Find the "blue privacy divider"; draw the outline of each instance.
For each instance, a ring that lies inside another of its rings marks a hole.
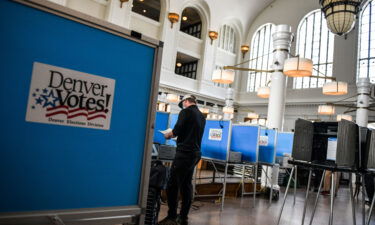
[[[204,133],[202,140],[201,150],[202,152],[202,157],[208,158],[216,160],[227,161],[228,153],[229,149],[229,141],[231,129],[231,122],[229,121],[207,120]]]
[[[2,135],[0,153],[0,213],[48,210],[64,210],[111,207],[137,206],[139,202],[145,141],[145,135],[149,132],[147,125],[154,61],[155,48],[46,12],[10,1],[2,0],[0,4],[0,28],[3,32],[0,36],[0,84],[1,90],[0,101],[5,104],[4,109],[0,111]],[[25,121],[32,72],[34,61],[54,66],[114,79],[115,84],[110,130],[94,129]]]
[[[166,139],[165,139],[163,134],[160,132],[158,131],[162,131],[168,129],[169,115],[169,113],[163,112],[157,112],[156,114],[155,121],[155,125],[153,142],[156,143],[160,144],[164,144],[166,143]]]
[[[247,162],[257,162],[258,151],[259,135],[260,127],[258,126],[246,125],[233,125],[232,127],[231,140],[230,150],[233,151],[242,153],[242,161]]]
[[[260,132],[259,145],[259,151],[258,162],[263,163],[268,163],[272,164],[275,163],[276,151],[277,134],[276,130],[271,129],[261,128]]]
[[[276,156],[283,156],[285,152],[286,153],[291,155],[293,147],[293,143],[294,133],[290,132],[278,132],[277,139],[276,152]]]
[[[169,128],[172,128],[173,129],[178,119],[178,114],[170,114],[169,119]],[[167,140],[166,143],[167,145],[176,146],[176,141],[174,140]]]

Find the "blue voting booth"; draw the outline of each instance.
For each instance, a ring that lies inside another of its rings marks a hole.
[[[261,128],[260,132],[259,145],[259,151],[258,162],[263,163],[274,164],[275,162],[276,155],[277,135],[277,131],[273,129]]]
[[[170,114],[169,117],[169,128],[173,129],[174,127],[177,122],[178,118],[178,114]],[[171,140],[166,140],[166,143],[167,145],[176,146],[176,140],[170,139]]]
[[[231,142],[230,149],[231,151],[240,152],[241,152],[242,156],[242,161],[245,162],[253,163],[257,162],[258,158],[258,147],[260,128],[259,126],[245,125],[233,125],[232,128]]]
[[[169,128],[169,113],[163,112],[158,112],[156,113],[155,124],[155,130],[153,140],[154,143],[160,144],[164,144],[166,143],[166,139],[165,139],[163,134],[160,132]]]
[[[206,124],[201,146],[202,157],[210,159],[223,161],[227,161],[228,157],[229,145],[231,129],[231,121],[215,120],[206,120]]]
[[[278,132],[277,135],[276,155],[277,156],[282,156],[286,153],[291,155],[293,147],[293,145],[294,133],[290,132]]]
[[[93,225],[100,217],[117,216],[120,224],[125,221],[124,215],[140,215],[146,204],[149,164],[151,156],[152,134],[152,119],[155,111],[157,87],[162,49],[158,41],[146,40],[130,37],[130,31],[114,26],[108,28],[108,23],[98,20],[49,2],[35,4],[29,1],[16,2],[5,0],[0,2],[0,29],[4,31],[0,37],[0,84],[2,92],[0,98],[8,110],[1,110],[0,115],[3,119],[2,126],[2,146],[0,150],[0,223],[7,224],[6,218],[13,222],[22,218],[26,220],[30,212],[34,213],[33,222],[46,220],[52,210],[54,216],[60,216],[61,220],[71,214],[77,219],[90,217]],[[38,77],[39,81],[51,79],[50,83],[35,83],[34,77]],[[85,95],[90,92],[90,98]]]

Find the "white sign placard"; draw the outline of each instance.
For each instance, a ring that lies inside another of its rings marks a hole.
[[[337,144],[337,138],[328,138],[327,153],[327,160],[331,160],[336,161]]]
[[[259,139],[259,146],[268,146],[268,136],[260,136]]]
[[[212,127],[209,131],[209,140],[220,141],[222,140],[222,136],[223,130],[221,129],[212,129]]]
[[[80,127],[109,130],[110,126],[115,86],[115,80],[113,79],[81,72],[65,68],[34,62],[26,115],[26,121],[60,125]]]

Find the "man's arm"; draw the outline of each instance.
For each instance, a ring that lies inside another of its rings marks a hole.
[[[186,123],[187,117],[187,111],[185,110],[181,110],[183,111],[180,111],[177,122],[176,123],[173,130],[170,132],[165,134],[164,137],[167,139],[169,139],[173,137],[179,136],[183,130],[184,128],[184,124]]]

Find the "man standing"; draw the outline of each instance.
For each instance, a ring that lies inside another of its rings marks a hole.
[[[188,215],[192,202],[193,189],[192,186],[192,178],[196,164],[198,163],[201,157],[200,147],[206,121],[205,118],[196,105],[196,98],[192,95],[187,95],[179,102],[179,107],[183,108],[179,114],[177,123],[172,131],[164,135],[166,139],[177,137],[177,145],[175,158],[173,161],[171,169],[170,176],[167,187],[167,197],[169,210],[166,218],[159,222],[159,225],[173,225],[177,224],[184,225],[188,225]],[[180,190],[182,201],[181,208],[179,217],[177,216],[178,196]]]

